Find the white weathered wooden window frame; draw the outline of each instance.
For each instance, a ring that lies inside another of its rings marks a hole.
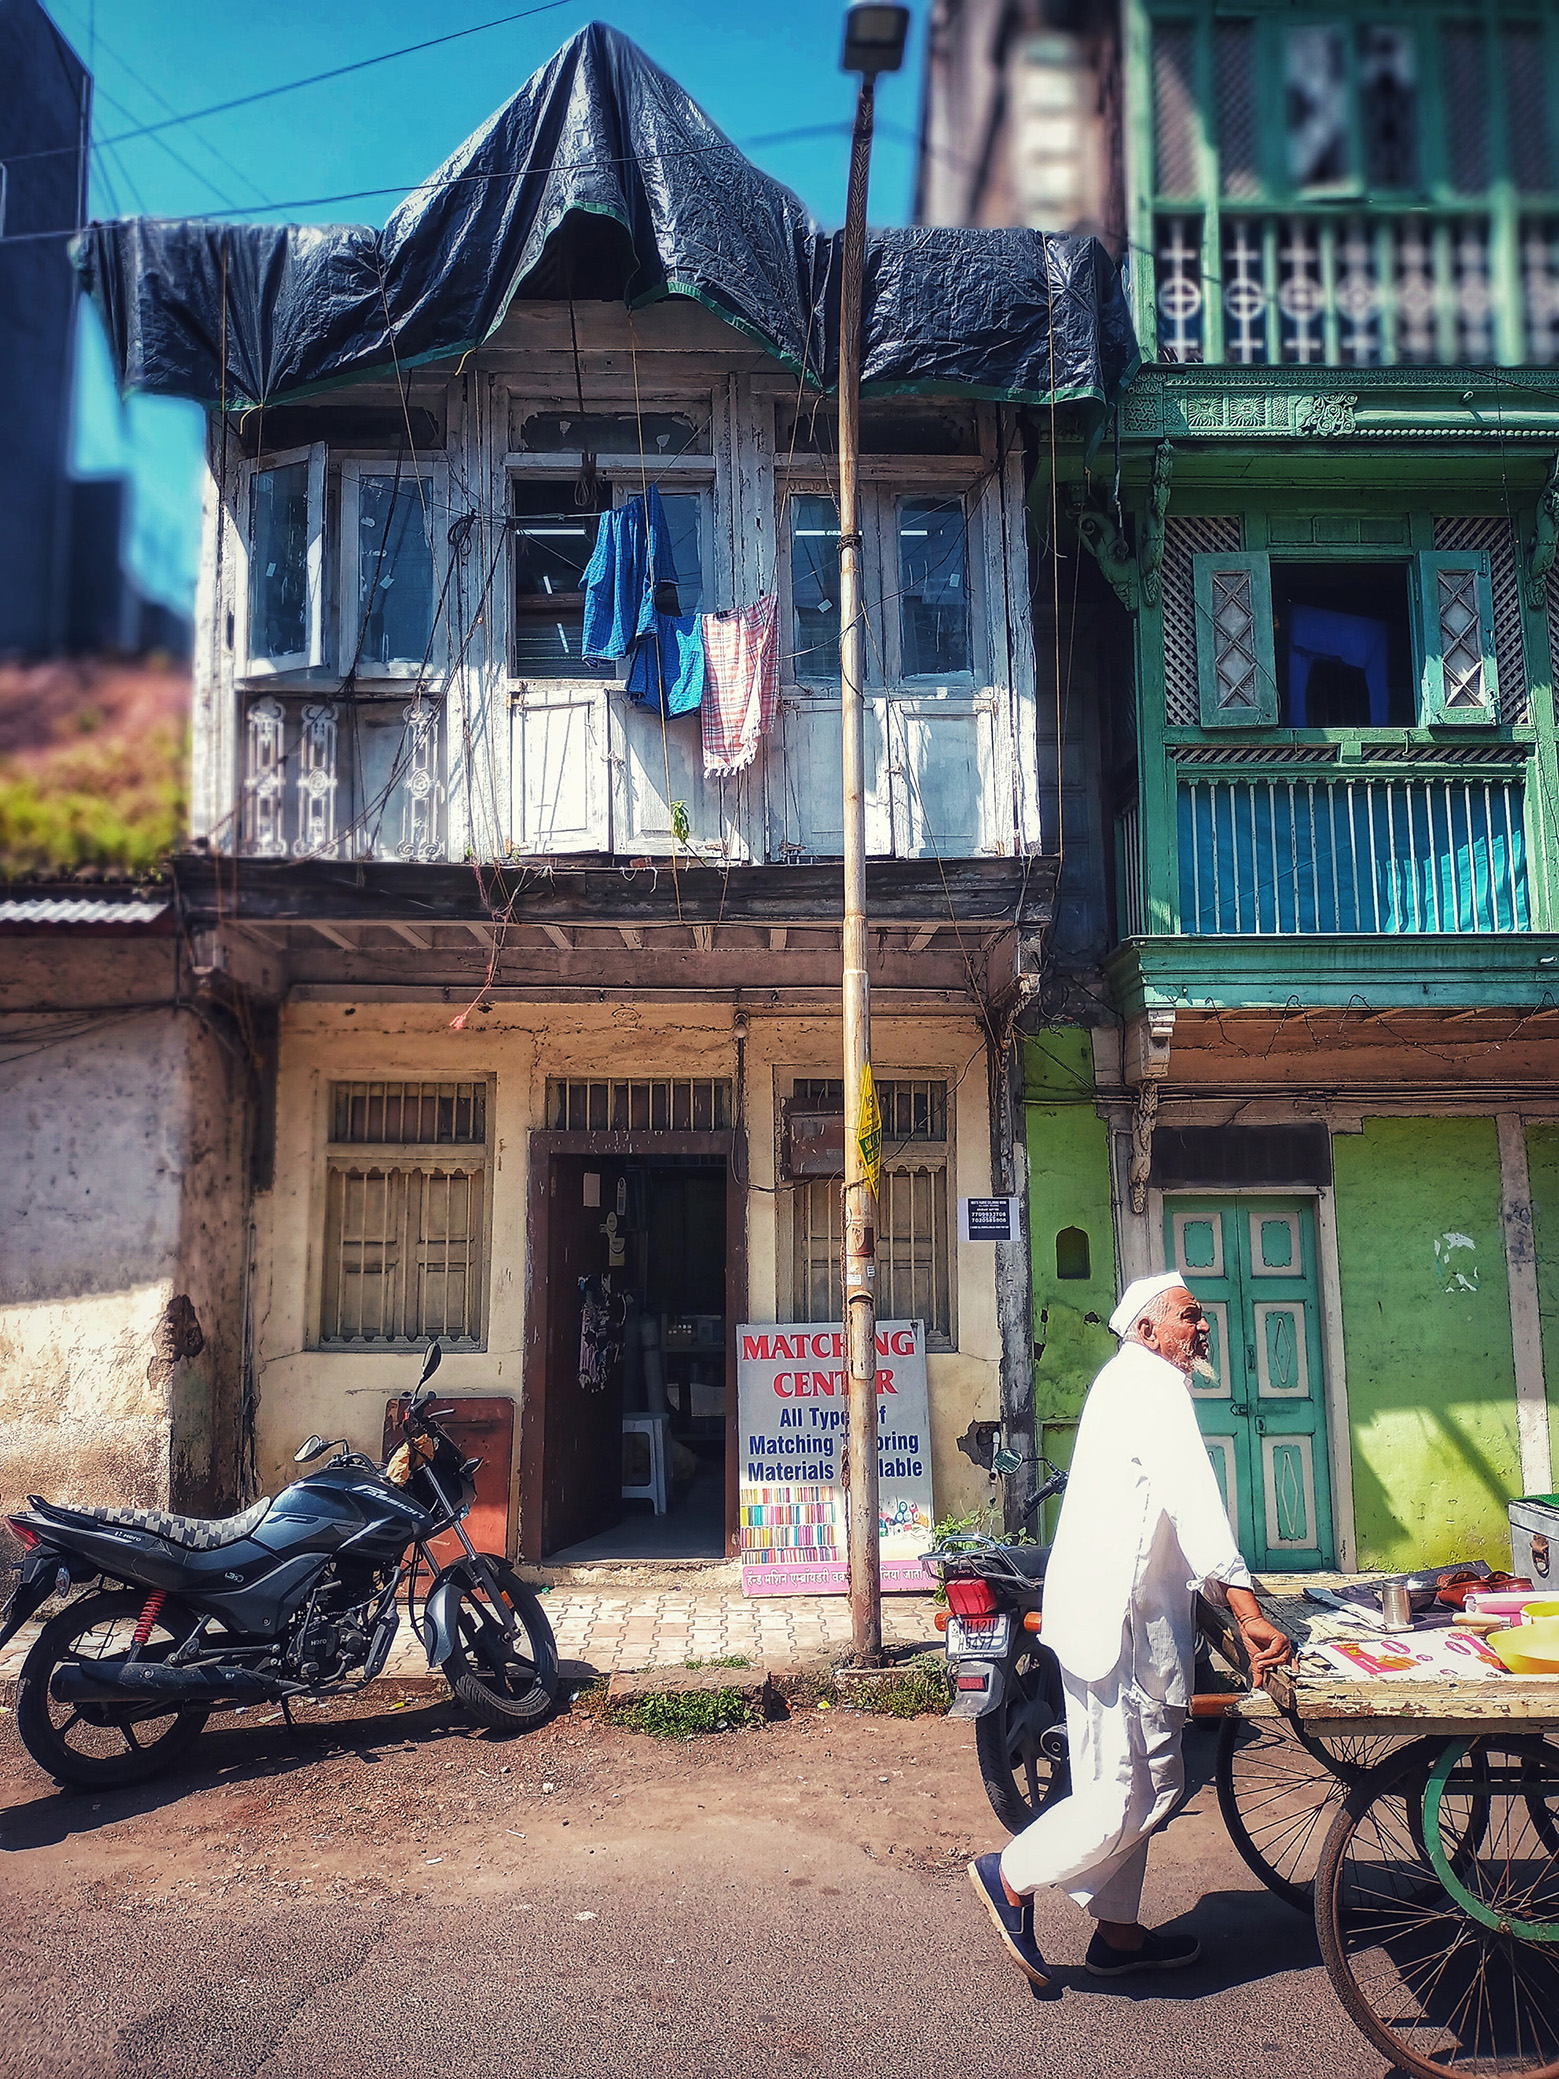
[[[395,477],[395,457],[350,455],[341,459],[341,571],[338,610],[337,655],[344,671],[356,652],[359,632],[357,610],[360,576],[360,487],[362,477]],[[447,458],[441,455],[404,459],[401,484],[414,486],[419,477],[428,482],[432,593],[435,617],[434,637],[425,667],[428,672],[442,671],[448,657],[449,600],[444,596],[449,563],[449,526],[450,514]],[[360,682],[417,679],[425,669],[422,657],[361,665],[356,676]]]
[[[326,450],[323,442],[267,455],[243,464],[240,491],[238,542],[241,565],[238,588],[239,610],[235,617],[236,676],[241,683],[316,670],[324,665],[324,618],[323,609],[325,485]],[[250,653],[252,613],[253,511],[254,485],[258,475],[302,462],[308,463],[307,648],[301,652],[258,658]]]

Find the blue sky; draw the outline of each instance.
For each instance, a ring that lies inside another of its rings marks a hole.
[[[603,19],[635,38],[766,171],[790,184],[825,225],[843,218],[847,140],[842,132],[766,145],[747,141],[811,125],[849,124],[854,88],[838,69],[842,0],[790,0],[774,9],[706,0],[566,0],[550,12],[336,80],[148,136],[115,142],[124,131],[511,12],[522,0],[448,0],[436,11],[420,0],[262,0],[254,7],[215,7],[201,0],[55,0],[49,11],[96,76],[91,202],[93,215],[222,213],[233,219],[382,222],[401,196],[437,165],[586,20]],[[128,470],[135,481],[131,553],[144,588],[171,604],[192,607],[199,534],[200,417],[194,407],[152,398],[118,402],[95,313],[85,311],[78,351],[76,467],[85,473]],[[912,136],[919,103],[921,4],[904,73],[881,82],[871,204],[874,223],[906,222],[913,188]],[[383,187],[390,193],[333,207],[310,199]]]

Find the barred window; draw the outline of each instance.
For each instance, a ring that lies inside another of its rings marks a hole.
[[[729,1078],[627,1080],[549,1079],[546,1092],[546,1120],[549,1130],[584,1131],[726,1131],[732,1125],[732,1084]]]
[[[919,1319],[925,1324],[928,1348],[951,1348],[951,1295],[948,1199],[947,1083],[940,1079],[886,1079],[876,1085],[883,1124],[883,1172],[878,1204],[877,1259],[877,1313],[881,1319]],[[816,1179],[795,1190],[793,1205],[793,1312],[798,1321],[836,1321],[842,1319],[842,1197],[837,1179]],[[797,1078],[792,1101],[804,1110],[843,1110],[842,1085],[838,1079]]]
[[[486,1247],[487,1093],[485,1083],[384,1082],[333,1083],[330,1093],[330,1141],[326,1162],[320,1339],[321,1346],[419,1342],[431,1336],[470,1347],[480,1347]],[[445,1147],[452,1152],[445,1159],[430,1158],[430,1150]]]

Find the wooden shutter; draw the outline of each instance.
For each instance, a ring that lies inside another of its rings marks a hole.
[[[1492,724],[1499,719],[1499,702],[1490,557],[1486,549],[1425,553],[1418,557],[1418,603],[1421,652],[1421,723]]]
[[[1203,727],[1273,726],[1278,720],[1269,565],[1265,553],[1202,554],[1193,557],[1200,722]]]

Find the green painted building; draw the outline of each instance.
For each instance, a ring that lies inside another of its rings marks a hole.
[[[1038,1419],[1056,1456],[1110,1339],[1099,1323],[1128,1276],[1180,1266],[1214,1318],[1216,1375],[1199,1390],[1201,1423],[1249,1558],[1269,1570],[1508,1558],[1507,1499],[1554,1487],[1559,1353],[1559,776],[1555,750],[1555,659],[1559,641],[1559,8],[1544,4],[1310,6],[1303,0],[1125,0],[1119,16],[1021,6],[998,62],[1074,76],[1077,107],[1114,109],[1110,167],[1089,192],[1115,198],[1145,366],[1113,426],[1091,452],[1054,440],[1041,412],[1034,432],[1037,647],[1052,651],[1054,754],[1072,778],[1063,853],[1091,864],[1103,921],[1055,950],[1025,1062]],[[979,11],[944,4],[935,17],[945,47]],[[976,139],[990,163],[1022,159],[1021,140]],[[1019,79],[999,101],[1009,128],[1024,100]]]

